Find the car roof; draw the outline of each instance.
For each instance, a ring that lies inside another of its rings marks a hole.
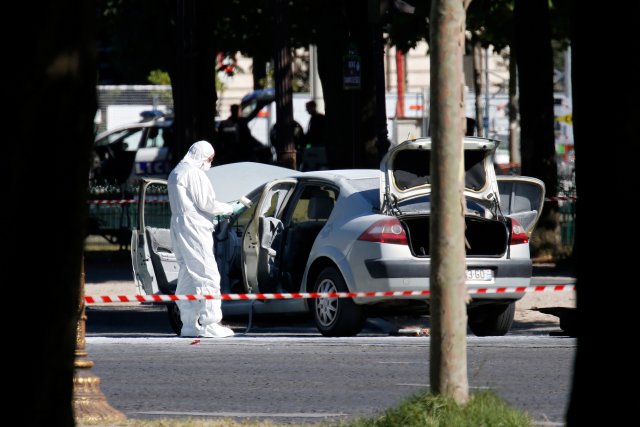
[[[321,180],[331,182],[351,192],[362,190],[355,182],[361,180],[379,180],[379,170],[369,169],[353,169],[313,171],[303,172],[268,164],[249,162],[236,162],[213,167],[206,173],[212,183],[216,193],[216,197],[221,201],[228,202],[236,200],[264,184],[277,179],[294,178],[308,180]],[[371,186],[366,184],[367,188]]]
[[[206,172],[210,180],[216,193],[216,198],[224,202],[228,202],[238,200],[260,186],[272,180],[285,178],[303,174],[294,170],[277,166],[267,164],[250,162],[236,162],[213,167]]]
[[[136,129],[156,127],[168,127],[173,124],[173,120],[170,118],[160,118],[155,120],[148,120],[146,121],[129,123],[112,128],[108,129],[97,134],[94,140],[97,141],[104,138],[109,135],[126,130],[132,129]]]

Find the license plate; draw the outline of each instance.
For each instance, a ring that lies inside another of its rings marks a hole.
[[[493,281],[493,270],[489,269],[466,269],[466,280],[475,282],[479,281],[486,282]]]

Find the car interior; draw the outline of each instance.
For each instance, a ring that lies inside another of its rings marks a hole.
[[[298,291],[309,255],[314,242],[319,233],[326,223],[333,209],[338,192],[330,188],[322,188],[315,186],[305,187],[295,205],[291,211],[289,223],[284,232],[284,241],[282,253],[282,275],[284,287],[290,291]]]

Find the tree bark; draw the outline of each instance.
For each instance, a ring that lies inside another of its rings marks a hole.
[[[431,95],[432,158],[430,167],[432,180],[432,212],[430,225],[431,269],[430,283],[431,297],[430,307],[432,328],[431,333],[430,383],[433,392],[452,398],[459,403],[465,403],[468,399],[466,340],[467,325],[465,271],[465,237],[463,179],[463,131],[465,124],[462,62],[464,45],[465,5],[462,0],[433,0],[431,10]]]
[[[375,21],[372,26],[372,57],[373,55],[372,65],[374,69],[375,81],[375,123],[376,135],[375,150],[376,156],[372,159],[373,163],[369,167],[379,167],[380,162],[390,147],[390,142],[388,136],[388,132],[386,106],[386,97],[384,67],[384,53],[383,32],[382,25]]]
[[[12,39],[4,53],[10,60],[5,68],[5,94],[7,121],[4,149],[10,154],[3,157],[3,171],[9,175],[9,193],[5,198],[9,238],[5,245],[10,255],[7,264],[16,274],[14,281],[3,281],[23,298],[13,303],[8,301],[10,320],[9,335],[20,350],[7,351],[8,367],[20,369],[19,375],[6,375],[4,384],[9,392],[5,408],[21,408],[22,423],[40,426],[74,426],[71,402],[81,263],[86,226],[86,203],[90,153],[93,143],[94,119],[97,108],[96,92],[97,74],[95,51],[95,2],[81,0],[60,0],[40,3],[14,3],[12,16],[19,18],[20,24],[13,29]],[[28,298],[36,298],[39,302],[28,302]]]
[[[352,162],[350,146],[350,123],[351,116],[350,103],[345,101],[348,95],[342,86],[343,64],[343,54],[347,48],[348,38],[348,25],[344,10],[343,2],[339,0],[330,0],[313,11],[319,15],[318,24],[318,40],[317,44],[318,60],[318,72],[322,83],[325,107],[325,141],[329,166],[331,168],[346,168],[352,166]]]
[[[266,83],[267,73],[266,67],[267,63],[267,55],[260,53],[255,53],[253,56],[252,66],[253,88],[255,90],[264,89]]]
[[[519,105],[518,92],[518,77],[515,52],[515,46],[510,46],[509,69],[509,84],[508,88],[509,94],[508,115],[509,119],[509,138],[510,168],[513,169],[517,164],[518,170],[521,164],[520,143]]]
[[[477,35],[474,35],[472,39],[473,59],[473,74],[474,80],[475,106],[476,114],[475,116],[477,132],[477,136],[485,136],[484,119],[484,107],[482,99],[485,89],[483,77],[484,66],[483,65],[483,49]],[[466,133],[468,134],[470,130],[467,128]]]
[[[634,153],[638,144],[638,119],[640,115],[640,87],[635,80],[640,73],[638,62],[640,46],[637,42],[637,18],[640,14],[640,2],[625,3],[623,7],[589,7],[581,2],[579,11],[575,0],[572,20],[575,29],[572,38],[572,86],[577,200],[574,257],[577,267],[577,298],[578,336],[570,403],[567,414],[567,427],[591,425],[626,425],[638,415],[634,395],[621,389],[621,384],[633,383],[638,376],[637,354],[628,344],[628,338],[637,335],[637,300],[634,296],[637,282],[633,266],[637,264],[637,251],[633,250],[635,227],[629,227],[627,204],[621,202],[638,197],[633,183],[637,180],[638,160]],[[618,54],[604,54],[596,46],[615,46]],[[620,227],[607,227],[608,219],[612,216],[621,218]]]
[[[315,10],[318,14],[318,70],[322,84],[325,103],[326,129],[325,138],[330,168],[347,168],[378,167],[381,150],[385,150],[386,144],[380,145],[379,137],[384,131],[376,127],[376,115],[380,113],[377,95],[378,81],[376,67],[381,63],[376,58],[376,43],[372,34],[375,30],[376,24],[368,20],[366,11],[369,4],[363,0],[353,0],[345,1],[334,0],[321,3],[322,6]],[[351,44],[358,50],[361,69],[361,84],[359,89],[345,89],[343,85],[344,55]]]
[[[284,0],[274,0],[273,15],[273,35],[275,91],[276,103],[276,146],[278,161],[282,166],[293,169],[297,168],[296,148],[294,138],[293,97],[292,81],[293,77],[292,64],[292,56],[288,34],[289,23],[288,2]]]
[[[548,2],[544,0],[516,0],[514,13],[516,33],[515,45],[520,95],[520,111],[522,174],[539,178],[545,183],[547,196],[555,196],[557,192],[557,172],[554,129],[553,92],[553,63]],[[560,247],[559,216],[557,204],[547,202],[531,241],[532,256],[556,256]]]
[[[216,52],[213,33],[215,8],[213,2],[202,2],[195,0],[178,0],[176,4],[177,60],[171,74],[174,103],[174,116],[175,140],[170,146],[173,166],[179,162],[192,144],[199,140],[206,140],[214,144],[216,105],[215,72],[215,60]]]

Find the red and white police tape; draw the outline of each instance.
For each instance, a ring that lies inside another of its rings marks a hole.
[[[111,205],[115,204],[119,205],[139,203],[139,199],[93,199],[91,200],[87,200],[87,204],[94,205]],[[164,198],[162,199],[146,199],[144,203],[169,203],[168,199]]]
[[[89,204],[128,204],[137,203],[137,200],[133,199],[95,199],[93,200],[87,200],[88,205]]]
[[[337,298],[376,297],[391,297],[424,296],[430,295],[430,290],[420,291],[356,292],[337,292],[319,293],[315,292],[305,293],[263,293],[241,294],[199,295],[135,295],[131,296],[119,295],[85,296],[84,299],[87,304],[106,303],[149,302],[162,302],[208,300],[220,299],[225,300],[263,300],[286,299]],[[560,291],[576,291],[576,284],[558,284],[554,285],[544,285],[513,287],[481,288],[470,290],[468,294],[518,293]]]
[[[545,201],[549,202],[552,201],[576,201],[577,199],[577,197],[573,196],[555,196],[551,197],[547,197],[546,196]]]
[[[87,200],[87,204],[129,204],[138,203],[138,199],[95,199],[91,200]],[[565,201],[576,201],[578,197],[572,196],[555,196],[551,197],[547,197],[544,199],[546,202]],[[163,199],[161,200],[146,200],[145,203],[167,203],[169,200]]]

